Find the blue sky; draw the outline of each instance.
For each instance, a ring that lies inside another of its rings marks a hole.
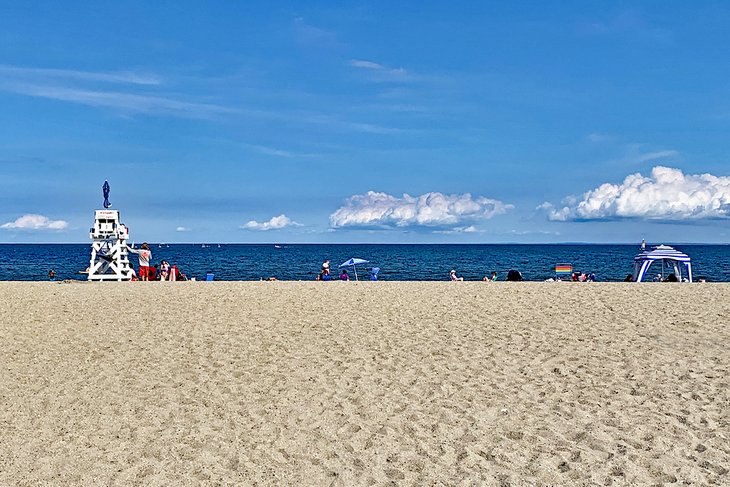
[[[85,242],[95,209],[102,205],[101,184],[109,179],[113,207],[120,210],[134,240],[174,242],[562,242],[730,242],[730,190],[730,61],[730,7],[724,2],[518,2],[425,2],[416,9],[387,2],[348,3],[300,2],[0,2],[0,242]]]

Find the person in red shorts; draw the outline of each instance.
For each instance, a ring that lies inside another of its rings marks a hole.
[[[147,243],[146,242],[142,244],[140,249],[135,249],[132,247],[127,247],[130,252],[138,254],[139,264],[139,279],[142,281],[147,281],[151,273],[150,266],[150,262],[152,258],[152,254]]]

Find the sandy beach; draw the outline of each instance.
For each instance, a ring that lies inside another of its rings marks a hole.
[[[4,283],[0,285],[0,485],[664,485],[730,485],[730,284],[434,283],[199,282],[177,283]]]

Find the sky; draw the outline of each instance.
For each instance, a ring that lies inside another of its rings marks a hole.
[[[730,242],[730,6],[725,2],[420,2],[230,2],[226,1],[24,2],[0,0],[0,242],[88,242],[95,209],[103,207],[102,184],[109,180],[111,202],[137,242],[465,243],[640,242]]]

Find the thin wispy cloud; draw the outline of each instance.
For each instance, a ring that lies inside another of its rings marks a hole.
[[[332,116],[319,114],[313,114],[308,116],[302,117],[298,120],[314,124],[327,125],[334,129],[384,135],[403,134],[411,132],[415,132],[415,130],[386,126],[370,123],[344,120],[340,118]]]
[[[191,231],[191,229],[187,227],[182,226],[178,226],[176,229],[176,232],[187,232]]]
[[[633,143],[622,146],[623,155],[611,161],[613,163],[629,166],[640,166],[649,162],[676,162],[680,157],[680,152],[672,149],[657,149],[653,147],[648,147],[647,144]]]
[[[12,65],[0,64],[0,76],[6,79],[15,79],[30,80],[36,82],[41,81],[65,79],[71,80],[99,82],[153,86],[159,85],[163,82],[158,76],[127,71],[115,71],[103,72],[47,68],[35,68],[18,66]]]
[[[615,137],[609,134],[593,132],[586,136],[586,138],[589,142],[597,144],[611,141],[615,139]]]
[[[351,66],[366,69],[381,70],[386,68],[382,65],[371,61],[361,60],[350,60],[348,64]]]
[[[643,162],[654,161],[660,159],[674,158],[678,157],[680,153],[675,150],[664,150],[660,151],[657,151],[639,154],[634,157],[635,162]]]
[[[237,110],[219,105],[186,101],[154,95],[137,94],[115,91],[105,91],[71,88],[59,86],[24,84],[6,84],[0,84],[0,90],[36,97],[76,103],[94,107],[113,108],[125,113],[162,113],[170,115],[193,118],[208,118],[218,115],[236,113]]]
[[[473,225],[462,227],[456,227],[452,229],[442,230],[436,230],[432,233],[451,235],[458,234],[481,233],[485,233],[484,232]]]
[[[162,85],[162,78],[154,74],[140,73],[129,71],[89,71],[66,69],[27,67],[3,64],[0,68],[0,91],[9,92],[29,96],[80,104],[88,106],[114,109],[124,113],[162,114],[190,118],[207,118],[237,111],[226,106],[181,99],[180,95],[170,96],[158,92],[150,93],[149,89],[156,89]],[[117,85],[112,89],[104,85]]]
[[[670,43],[673,39],[673,35],[672,30],[649,23],[637,9],[628,9],[619,12],[609,17],[601,19],[583,20],[577,24],[577,30],[579,34],[594,36],[631,36],[637,38],[642,38],[654,42],[663,44]]]
[[[351,59],[347,64],[352,67],[358,68],[367,71],[369,75],[369,80],[377,82],[401,82],[411,80],[412,77],[408,71],[402,67],[392,68],[379,63],[367,60]]]
[[[308,22],[302,17],[298,17],[293,20],[294,39],[302,46],[317,48],[342,48],[344,46],[338,39],[334,32],[315,26]]]
[[[262,154],[270,156],[285,158],[309,158],[316,157],[316,154],[306,153],[301,153],[278,148],[270,147],[261,145],[251,144],[244,144],[245,146]]]

